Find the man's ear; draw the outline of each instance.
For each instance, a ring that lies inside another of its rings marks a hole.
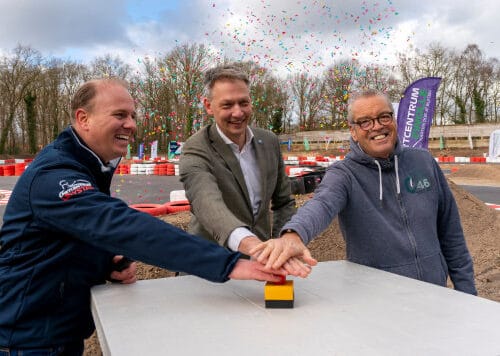
[[[75,111],[75,123],[81,128],[85,130],[87,130],[89,126],[89,116],[86,110],[82,108],[80,108]]]
[[[213,115],[213,113],[210,100],[206,97],[204,97],[203,100],[203,104],[208,115]]]
[[[354,125],[349,125],[349,129],[351,134],[351,136],[355,142],[359,141],[357,139],[357,135]]]

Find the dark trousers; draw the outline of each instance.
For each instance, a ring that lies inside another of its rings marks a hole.
[[[0,356],[82,356],[83,354],[84,346],[83,341],[62,345],[45,348],[10,348],[0,347]]]

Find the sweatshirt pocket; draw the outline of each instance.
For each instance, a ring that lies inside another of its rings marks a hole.
[[[448,276],[447,265],[445,261],[444,257],[441,252],[440,252],[427,256],[421,258],[422,280],[431,283],[442,286],[446,286]]]

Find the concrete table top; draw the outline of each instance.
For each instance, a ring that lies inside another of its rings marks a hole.
[[[102,350],[105,355],[288,355],[500,355],[500,303],[345,261],[320,262],[306,279],[294,278],[295,305],[293,309],[266,309],[264,301],[264,283],[255,281],[230,281],[221,285],[190,276],[140,281],[132,285],[111,284],[94,287],[92,291],[92,310]]]

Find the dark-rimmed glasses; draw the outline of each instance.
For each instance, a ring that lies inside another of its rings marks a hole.
[[[386,125],[390,124],[393,120],[393,112],[384,112],[380,114],[375,118],[369,118],[367,117],[361,118],[356,121],[352,121],[353,126],[354,125],[358,125],[361,129],[366,131],[370,130],[374,127],[375,123],[375,119],[381,125]]]

